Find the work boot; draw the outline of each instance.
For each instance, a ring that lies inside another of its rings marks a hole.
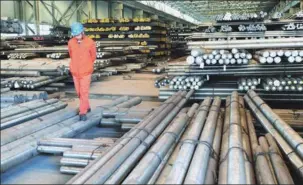
[[[87,119],[87,118],[86,114],[81,115],[78,117],[80,117],[80,121],[86,121]]]

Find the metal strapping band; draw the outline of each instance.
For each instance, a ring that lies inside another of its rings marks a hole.
[[[241,147],[232,147],[230,148],[229,148],[226,154],[219,162],[219,164],[222,164],[227,158],[231,150],[236,149],[237,149],[241,150],[244,154],[246,158],[245,160],[251,163],[252,165],[252,161],[249,160],[249,157],[245,150]]]
[[[177,140],[178,136],[176,133],[172,132],[164,132],[163,135],[168,134],[174,137],[175,141]]]
[[[203,109],[205,108],[200,108],[199,107],[198,112],[202,112],[203,111],[208,112],[209,110],[209,108]]]
[[[297,151],[298,151],[298,147],[303,144],[302,142],[300,143],[298,143],[295,147],[294,149]]]
[[[234,101],[230,101],[229,104],[226,105],[225,108],[229,108],[230,107],[232,103],[238,103],[239,107],[240,108],[244,108],[240,102],[236,100],[232,100]]]
[[[129,136],[128,136],[123,138],[127,139],[125,138],[133,139],[137,139],[141,142],[139,143],[142,144],[147,148],[150,146],[145,142],[143,142],[145,141],[140,138],[136,136],[131,137]],[[125,145],[124,144],[124,146],[125,146]]]
[[[190,139],[185,139],[181,141],[180,144],[180,148],[181,148],[183,144],[187,143],[190,144],[194,144],[195,146],[198,145],[204,145],[211,151],[210,156],[215,159],[218,159],[218,155],[213,148],[211,144],[205,141],[196,140]]]
[[[161,163],[163,161],[163,157],[162,159],[161,157],[158,153],[151,151],[147,153],[154,154],[160,161]]]
[[[243,131],[246,135],[250,135],[249,134],[241,124],[242,123],[230,123],[227,125],[229,125],[227,129],[223,132],[223,134],[229,129],[231,125],[236,125],[240,127],[241,127],[242,133]]]
[[[276,154],[280,156],[281,155],[277,152],[261,152],[259,153],[254,155],[254,161],[256,162],[258,157],[260,156],[264,156],[272,154]]]
[[[38,114],[40,113],[36,110],[23,105],[18,105],[18,104],[15,106],[27,108],[28,110],[33,112],[34,113]],[[37,119],[40,119],[38,120],[43,121],[43,120],[40,115],[39,117],[38,115]],[[40,106],[40,108],[41,108],[41,107]]]

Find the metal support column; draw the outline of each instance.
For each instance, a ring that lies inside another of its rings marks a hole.
[[[39,7],[39,3],[41,2],[37,1],[34,1],[33,10],[34,10],[33,14],[34,13],[35,22],[36,32],[37,35],[40,35],[40,22]]]
[[[87,0],[88,12],[88,19],[92,19],[92,1],[91,0]]]
[[[136,9],[134,12],[134,16],[132,17],[137,18],[143,18],[143,13],[144,15],[143,10]]]
[[[116,3],[112,3],[111,8],[112,8],[111,13],[111,17],[117,19],[123,18],[123,3],[118,3],[114,2]]]
[[[94,3],[95,9],[95,19],[98,19],[98,1],[94,1],[95,5]]]

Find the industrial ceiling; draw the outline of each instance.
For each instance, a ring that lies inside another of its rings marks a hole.
[[[279,4],[279,0],[222,0],[198,0],[184,1],[176,0],[174,1],[162,1],[166,4],[178,10],[182,13],[186,14],[198,20],[203,21],[209,21],[213,20],[215,15],[222,14],[227,12],[236,13],[257,13],[261,11],[265,11],[268,12],[273,9],[275,5]]]

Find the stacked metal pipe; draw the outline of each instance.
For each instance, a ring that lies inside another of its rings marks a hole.
[[[250,89],[254,89],[252,90],[256,89],[256,87],[260,84],[261,80],[256,78],[240,78],[238,81],[238,89],[241,91],[245,90],[246,91]]]
[[[216,15],[215,18],[216,21],[235,21],[252,20],[258,20],[262,19],[267,16],[267,12],[259,11],[261,12],[255,13],[233,13],[227,12],[224,14]]]
[[[152,72],[157,74],[161,73],[165,71],[165,67],[160,67],[152,69]]]
[[[34,100],[41,99],[45,100],[49,97],[48,96],[47,92],[43,91],[10,91],[2,93],[1,94],[1,103],[5,103],[9,102],[14,103],[21,103]]]
[[[250,49],[271,48],[302,48],[303,46],[303,40],[302,36],[297,38],[278,38],[260,39],[240,40],[235,40],[215,41],[191,41],[187,43],[189,49],[205,48],[210,49],[231,49],[236,48],[241,49],[245,49],[249,48]]]
[[[258,139],[256,133],[250,112],[246,110],[248,129],[249,127],[249,137],[251,142],[251,146],[252,152],[254,156],[254,163],[256,175],[256,179],[259,184],[294,184],[292,177],[284,160],[283,161],[283,156],[275,140],[272,135],[268,133],[263,138],[263,136]]]
[[[272,110],[254,91],[250,90],[244,97],[245,100],[248,105],[257,119],[270,134],[274,137],[281,149],[288,159],[293,167],[301,178],[303,178],[303,160],[302,162],[303,154],[303,144],[302,146],[303,141],[302,137],[296,132],[283,120],[275,113]]]
[[[5,117],[1,116],[1,130],[6,129],[33,119],[38,118],[46,114],[65,108],[68,104],[61,102],[56,99],[45,100],[39,100],[25,103],[17,105],[12,106],[8,108],[4,109],[1,110],[1,115],[3,112],[4,116]]]
[[[299,78],[293,77],[294,78],[289,78],[285,77],[287,78],[265,78],[263,81],[263,86],[264,90],[269,91],[287,91],[302,92],[303,90],[303,77],[297,77]]]
[[[231,49],[233,50],[214,50],[210,52],[207,52],[200,49],[195,49],[191,50],[191,56],[187,56],[186,62],[190,65],[197,64],[195,65],[200,65],[201,68],[205,68],[202,66],[207,65],[225,65],[244,64],[244,65],[249,63],[252,58],[252,56],[248,51],[244,50],[239,50],[235,48]]]
[[[169,85],[173,78],[174,77],[161,76],[159,78],[158,76],[155,80],[155,82],[154,86],[158,88],[167,86],[168,85]]]
[[[172,168],[166,180],[165,184],[195,184],[214,183],[215,179],[213,173],[217,171],[216,167],[217,157],[221,140],[222,124],[222,119],[220,113],[220,107],[221,101],[219,97],[216,97],[213,102],[212,106],[210,106],[211,102],[211,98],[206,98],[202,103],[199,108],[197,113],[181,142],[176,159]],[[197,146],[195,150],[196,144]]]
[[[202,69],[200,66],[190,65],[190,66],[184,63],[171,63],[168,67],[168,75],[170,76],[185,75],[189,76],[204,75],[210,75],[221,76],[225,75],[234,76],[262,76],[266,75],[270,76],[277,75],[302,75],[303,64],[277,64],[273,66],[269,65],[249,64],[251,65],[235,65],[223,67],[219,66],[206,66]]]
[[[185,89],[183,90],[190,89],[195,89],[197,90],[201,88],[204,83],[205,83],[206,79],[200,76],[175,76],[169,83],[169,88],[171,89],[175,89],[175,90],[179,89],[180,90]]]
[[[75,184],[88,182],[89,183],[104,183],[107,181],[122,182],[135,164],[141,159],[141,156],[145,154],[151,145],[152,145],[182,108],[193,93],[193,91],[187,92],[179,92],[174,95],[154,111],[123,137],[109,150],[101,157],[99,157],[87,166],[86,168],[71,179],[67,184]],[[188,119],[188,116],[182,115],[182,119]],[[161,146],[169,147],[170,145],[162,145]],[[172,124],[178,127],[179,124]],[[167,137],[173,137],[167,134]],[[153,166],[153,169],[157,166]]]
[[[88,116],[88,120],[84,122],[79,120],[78,111],[75,109],[66,109],[47,115],[41,117],[7,129],[1,131],[1,171],[3,172],[15,165],[19,164],[28,159],[38,154],[37,149],[37,141],[43,139],[58,137],[70,138],[75,136],[75,135],[83,132],[90,128],[99,124],[102,116],[100,113],[101,112],[117,105],[128,100],[128,97],[121,97],[111,103],[95,109],[86,116]],[[128,103],[130,107],[135,105]]]
[[[221,149],[219,173],[219,184],[254,184],[255,182],[254,172],[253,168],[251,164],[252,162],[251,145],[249,140],[247,124],[243,98],[238,96],[238,92],[233,92],[231,98],[228,97],[226,103],[227,103],[226,107],[224,128],[224,132]]]
[[[76,174],[75,169],[81,170],[82,169],[103,152],[109,147],[113,145],[116,139],[112,138],[97,138],[93,140],[85,139],[61,138],[52,138],[48,139],[43,139],[39,141],[37,150],[41,153],[58,154],[63,156],[60,161],[60,165],[61,165],[60,169],[61,173],[72,174]]]
[[[47,58],[56,59],[61,59],[69,57],[69,54],[67,53],[50,53],[52,54],[47,54],[46,56]]]
[[[263,24],[249,24],[248,26],[244,25],[239,25],[238,30],[241,32],[246,32],[244,31],[251,32],[255,32],[260,31],[258,32],[263,32],[267,30],[266,26]]]
[[[254,58],[262,64],[271,64],[273,63],[278,64],[282,62],[285,63],[301,63],[303,60],[303,50],[261,50],[263,51],[257,51],[255,56],[254,54]]]
[[[29,59],[33,58],[38,57],[38,55],[34,53],[9,53],[11,54],[7,55],[8,59]]]
[[[69,72],[69,61],[67,60],[59,60],[47,62],[44,60],[40,60],[36,59],[38,60],[1,60],[1,71],[15,71],[16,74],[23,72],[34,71],[42,73],[49,72],[58,72],[62,74],[60,75],[68,74]]]

